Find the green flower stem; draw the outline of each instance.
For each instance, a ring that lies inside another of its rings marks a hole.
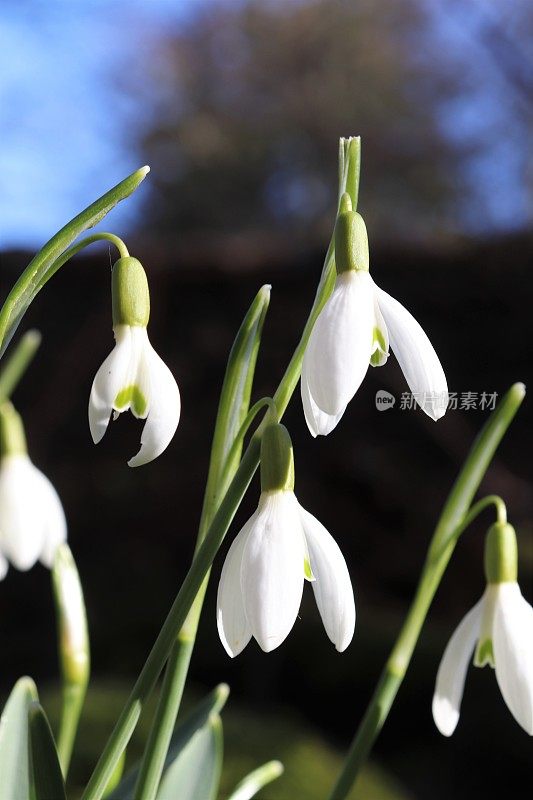
[[[65,682],[62,687],[62,704],[59,733],[57,744],[58,755],[64,777],[68,774],[73,747],[86,694],[87,684],[73,683]]]
[[[149,172],[149,167],[143,167],[133,173],[110,190],[80,213],[51,238],[35,256],[14,285],[0,310],[0,355],[3,354],[27,309],[39,291],[56,271],[54,267],[62,255],[81,234],[98,223],[121,201],[133,193]]]
[[[23,335],[4,364],[0,372],[0,403],[9,399],[23,376],[34,357],[41,343],[41,334],[36,330],[30,330]]]
[[[44,284],[68,261],[81,250],[93,243],[100,241],[107,241],[114,245],[118,250],[121,258],[130,256],[128,250],[122,239],[112,233],[104,232],[100,232],[89,236],[81,240],[63,252],[51,265],[48,269],[45,275],[37,285],[37,290],[41,289]]]
[[[458,531],[464,530],[465,524],[490,504],[496,504],[499,516],[505,512],[500,500],[492,496],[484,499],[470,509],[472,501],[499,444],[522,402],[525,392],[524,384],[515,384],[509,390],[492,414],[475,441],[445,504],[433,536],[416,593],[409,611],[347,756],[342,771],[330,796],[330,800],[345,800],[349,793],[387,717],[406,672],[431,603],[458,539]]]

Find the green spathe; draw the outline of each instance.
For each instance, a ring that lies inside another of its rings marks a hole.
[[[10,402],[5,402],[0,405],[0,457],[16,455],[23,455],[27,454],[27,447],[25,433],[23,423],[21,417]]]
[[[517,542],[514,528],[509,523],[496,522],[490,527],[486,536],[485,545],[484,563],[486,579],[489,584],[497,584],[507,582],[517,582]]]
[[[141,263],[135,258],[129,256],[120,258],[114,265],[112,273],[112,294],[113,326],[122,325],[146,327],[149,321],[150,309],[150,300],[147,276]]]
[[[366,226],[361,215],[352,210],[352,203],[349,195],[345,193],[342,197],[336,222],[334,235],[335,241],[335,259],[337,274],[349,271],[369,271],[369,250]]]
[[[262,436],[261,447],[261,488],[262,492],[271,491],[294,491],[294,462],[291,438],[286,427],[278,423],[267,425]]]

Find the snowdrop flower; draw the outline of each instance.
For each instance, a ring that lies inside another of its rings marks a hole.
[[[292,444],[286,427],[273,423],[264,430],[261,451],[261,494],[257,510],[235,538],[226,558],[219,583],[217,605],[217,621],[220,638],[228,654],[233,657],[241,652],[253,636],[265,652],[275,649],[282,643],[294,625],[300,606],[305,578],[312,583],[316,602],[327,634],[339,652],[345,650],[353,637],[355,622],[355,608],[353,592],[347,566],[338,545],[322,524],[299,504],[294,492],[294,474]]]
[[[427,415],[436,421],[445,414],[448,401],[447,383],[441,364],[427,336],[419,324],[401,304],[376,285],[370,275],[367,231],[362,217],[353,211],[349,194],[343,194],[335,230],[335,257],[337,276],[334,290],[321,311],[312,330],[303,360],[301,380],[301,393],[305,417],[312,436],[329,434],[336,426],[362,382],[370,365],[377,367],[387,362],[390,347],[395,353],[413,396]]]
[[[59,496],[48,478],[33,465],[27,453],[25,437],[21,418],[10,403],[4,403],[0,408],[0,579],[6,575],[9,560],[18,569],[24,571],[30,569],[38,559],[47,567],[51,568],[57,546],[66,540],[67,532],[66,520]]]
[[[533,736],[533,608],[522,596],[517,581],[516,537],[512,526],[497,522],[489,531],[486,544],[485,559],[488,584],[482,598],[463,619],[447,645],[438,672],[432,709],[435,723],[443,735],[450,736],[456,728],[468,665],[475,650],[474,665],[480,667],[488,664],[495,670],[496,678],[504,700],[518,724],[529,734]]]
[[[153,348],[147,334],[150,307],[148,286],[145,271],[138,260],[130,257],[123,257],[114,264],[112,283],[113,305],[113,329],[116,343],[114,348],[98,370],[92,386],[89,403],[89,424],[92,437],[95,445],[104,437],[112,411],[115,420],[123,411],[130,410],[137,419],[147,419],[142,432],[140,452],[128,461],[129,466],[134,467],[148,463],[160,455],[169,444],[178,426],[181,405],[179,389],[171,372]]]

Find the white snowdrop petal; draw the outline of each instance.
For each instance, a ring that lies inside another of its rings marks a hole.
[[[156,458],[166,449],[173,437],[179,422],[181,407],[180,393],[176,382],[170,370],[152,347],[147,340],[147,350],[145,354],[145,367],[147,371],[140,382],[142,390],[147,391],[149,402],[148,416],[141,435],[141,447],[138,453],[127,462],[130,467],[135,467],[148,463]],[[146,388],[146,374],[149,381],[149,389]]]
[[[0,553],[0,581],[4,579],[8,571],[9,567],[8,561],[7,560],[1,552]]]
[[[257,514],[248,535],[242,558],[241,583],[246,616],[254,637],[265,652],[273,650],[282,643],[294,625],[301,602],[304,580],[304,562],[306,551],[298,504],[292,492],[272,492],[261,495]]]
[[[307,377],[307,353],[305,353],[303,361],[301,379],[301,395],[305,419],[310,432],[313,437],[320,435],[325,436],[332,432],[344,414],[345,408],[336,415],[329,415],[319,409],[312,397],[309,388]]]
[[[316,602],[327,634],[339,652],[345,651],[354,635],[356,613],[352,586],[346,562],[339,547],[329,532],[316,518],[300,506],[299,509],[310,558],[311,566],[315,580],[312,584]]]
[[[518,723],[529,735],[533,735],[533,608],[522,596],[517,583],[510,582],[499,585],[498,599],[495,611],[493,633],[493,642],[496,676],[503,697],[509,709]]]
[[[448,389],[445,375],[437,355],[428,337],[414,317],[396,300],[376,286],[378,302],[388,329],[390,343],[406,379],[409,387],[419,405],[432,419],[437,420],[445,414],[448,402]]]
[[[368,272],[343,272],[337,279],[335,288],[316,321],[307,346],[308,367],[307,372],[308,385],[312,398],[319,409],[329,415],[338,415],[343,411],[358,389],[368,369],[372,346],[374,317],[373,284]]]
[[[241,585],[241,570],[243,553],[249,532],[254,524],[256,512],[241,530],[234,540],[227,554],[221,574],[218,590],[217,601],[217,627],[222,644],[230,657],[235,657],[244,649],[250,640],[252,633],[245,614]]]
[[[17,569],[25,571],[31,568],[41,555],[44,539],[44,527],[41,504],[41,485],[37,476],[39,472],[34,466],[27,455],[15,455],[3,459],[0,468],[0,546],[3,553]]]
[[[438,729],[444,736],[451,736],[455,729],[459,718],[460,708],[468,666],[471,659],[480,630],[483,608],[483,597],[463,619],[453,634],[444,652],[438,671],[432,706],[433,718]]]
[[[41,487],[41,494],[43,533],[43,544],[40,556],[41,563],[48,568],[52,567],[57,546],[67,540],[67,526],[64,511],[58,494],[50,480],[42,472],[38,471],[36,478]]]
[[[130,382],[127,377],[130,369],[132,354],[132,344],[131,327],[122,325],[115,328],[116,345],[97,372],[91,388],[88,411],[90,431],[95,445],[103,438],[107,428],[115,400],[121,389],[126,388]]]

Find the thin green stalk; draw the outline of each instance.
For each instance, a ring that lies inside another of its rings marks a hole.
[[[37,290],[41,289],[44,284],[71,258],[80,251],[91,244],[100,241],[107,241],[114,245],[118,250],[121,258],[130,256],[128,250],[122,239],[112,233],[106,232],[101,232],[86,237],[75,244],[66,250],[51,264],[46,273],[37,285]]]
[[[457,531],[463,529],[465,521],[479,513],[490,503],[495,503],[500,519],[503,512],[502,506],[492,497],[484,499],[470,510],[473,498],[490,464],[498,445],[514,417],[526,393],[523,384],[514,384],[506,394],[490,417],[475,441],[446,502],[431,541],[416,593],[399,635],[383,671],[368,707],[350,748],[341,773],[330,795],[330,800],[345,800],[349,793],[387,717],[406,672],[430,606],[458,539]]]
[[[74,684],[64,683],[62,690],[62,704],[59,733],[57,744],[57,748],[62,771],[65,779],[68,773],[75,739],[82,710],[86,694],[87,685]]]
[[[0,403],[9,399],[23,376],[34,357],[41,343],[41,334],[36,330],[30,330],[23,335],[4,364],[0,372]]]

